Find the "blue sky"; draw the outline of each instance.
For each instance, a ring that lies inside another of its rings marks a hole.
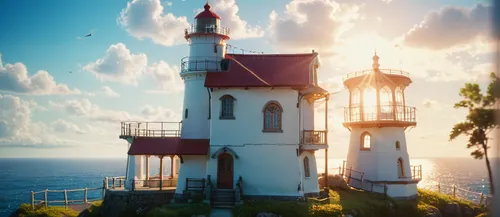
[[[183,28],[193,22],[193,16],[204,6],[205,0],[175,0],[167,1],[151,0],[117,1],[80,0],[68,1],[59,0],[47,1],[8,0],[0,2],[0,8],[7,8],[0,16],[0,107],[5,108],[0,114],[0,157],[124,157],[127,143],[118,139],[119,119],[179,120],[182,103],[182,82],[178,75],[180,59],[188,55],[188,44],[182,40]],[[457,91],[467,80],[487,84],[486,74],[492,70],[493,66],[490,32],[487,19],[491,9],[489,1],[444,0],[440,1],[377,0],[370,1],[326,0],[209,0],[213,10],[222,17],[222,24],[232,29],[232,38],[228,43],[235,46],[267,53],[292,53],[318,51],[321,59],[320,78],[322,85],[333,91],[341,88],[341,76],[349,72],[370,68],[374,48],[379,54],[382,67],[402,69],[410,72],[414,82],[406,92],[408,102],[418,108],[418,126],[408,133],[409,155],[419,157],[450,156],[468,157],[464,139],[453,142],[447,142],[447,135],[453,124],[464,117],[464,112],[452,108],[454,102],[459,100]],[[347,105],[347,91],[332,96],[331,128],[331,147],[339,151],[331,152],[330,157],[344,157],[347,149],[349,131],[341,127],[343,113],[342,106]],[[29,77],[21,78],[23,69],[25,65]],[[92,37],[84,38],[87,33],[92,33]]]

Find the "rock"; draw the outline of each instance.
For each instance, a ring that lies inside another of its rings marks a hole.
[[[458,203],[452,203],[450,204],[446,204],[443,210],[442,211],[442,215],[445,217],[462,217],[462,211]]]
[[[281,217],[281,216],[271,213],[260,213],[255,217]]]
[[[426,213],[424,217],[442,217],[441,213],[438,208],[437,208],[433,206],[428,206],[426,212]]]
[[[350,189],[345,180],[339,175],[329,175],[328,178],[328,185],[333,188],[336,188],[346,190]],[[320,177],[318,180],[319,187],[322,188],[324,187],[324,177]]]

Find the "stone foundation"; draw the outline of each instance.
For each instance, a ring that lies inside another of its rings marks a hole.
[[[102,206],[102,212],[103,216],[110,217],[118,217],[121,213],[125,211],[130,212],[140,212],[140,210],[158,206],[169,204],[174,196],[174,190],[158,191],[134,191],[112,190],[107,189],[105,193],[105,197]]]

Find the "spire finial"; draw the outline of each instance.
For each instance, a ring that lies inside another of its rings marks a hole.
[[[376,52],[376,48],[374,51],[374,55],[372,59],[373,61],[373,62],[372,66],[374,70],[378,70],[380,65],[379,64],[378,62],[379,58]]]
[[[206,11],[210,10],[211,6],[209,5],[208,0],[207,0],[205,5],[204,8]]]

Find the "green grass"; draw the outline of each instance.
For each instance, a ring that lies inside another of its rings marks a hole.
[[[233,216],[238,217],[255,217],[258,213],[267,212],[272,213],[286,217],[333,216],[341,216],[347,214],[351,214],[358,217],[394,217],[398,216],[413,217],[423,217],[433,210],[438,209],[442,212],[446,204],[454,203],[458,203],[461,208],[468,208],[472,210],[476,213],[480,213],[480,208],[468,201],[451,197],[443,194],[418,189],[418,199],[414,200],[394,200],[379,194],[356,190],[330,190],[329,195],[329,200],[324,201],[316,199],[312,199],[307,202],[290,202],[268,201],[245,201],[244,204],[233,209]],[[487,217],[485,215],[480,217]]]
[[[75,217],[79,215],[77,214],[80,214],[73,210],[64,208],[65,207],[43,207],[45,206],[38,207],[34,210],[33,211],[30,204],[21,204],[21,205],[16,211],[17,216],[20,217]]]
[[[144,213],[136,214],[135,212],[136,210],[129,209],[122,212],[120,216],[127,217],[191,217],[194,215],[203,215],[207,216],[211,213],[211,209],[210,205],[206,204],[198,203],[193,203],[191,204],[175,204],[167,205],[159,207],[155,207],[145,211]]]

